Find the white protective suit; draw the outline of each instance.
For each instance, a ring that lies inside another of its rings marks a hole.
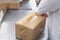
[[[40,14],[45,13],[49,12],[48,19],[48,36],[50,40],[60,40],[60,0],[41,0],[41,1],[38,8],[38,13],[42,13]]]

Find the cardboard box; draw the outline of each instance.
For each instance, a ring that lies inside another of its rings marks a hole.
[[[13,0],[9,1],[8,5],[8,9],[19,9],[20,5],[19,1],[17,0]]]
[[[5,8],[10,9],[18,9],[20,6],[20,4],[18,0],[0,0],[0,9],[7,9]]]
[[[20,20],[16,22],[16,37],[21,39],[24,40],[35,40],[43,29],[45,28],[46,17],[45,16],[41,16],[36,13],[32,13],[26,16]]]
[[[16,3],[9,3],[8,5],[8,9],[19,9],[20,5],[18,2]]]
[[[0,3],[0,10],[8,9],[7,8],[7,4],[5,3]]]
[[[0,10],[3,9],[7,8],[6,7],[6,5],[3,1],[5,0],[0,0]]]

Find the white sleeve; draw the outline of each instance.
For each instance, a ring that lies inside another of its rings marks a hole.
[[[60,9],[60,0],[41,0],[41,1],[37,10],[39,13],[44,13],[56,11],[59,7]]]

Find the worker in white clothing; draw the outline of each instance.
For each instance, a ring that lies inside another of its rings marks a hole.
[[[35,11],[41,14],[39,15],[47,13],[48,12],[49,13],[48,18],[48,38],[51,40],[60,40],[60,0],[41,0],[38,7],[34,8],[37,10]]]

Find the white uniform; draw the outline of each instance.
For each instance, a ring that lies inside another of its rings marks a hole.
[[[48,35],[50,39],[51,40],[60,40],[60,0],[41,0],[41,1],[38,8],[38,12],[41,13],[45,13],[49,12],[48,19],[48,32],[49,34]]]

